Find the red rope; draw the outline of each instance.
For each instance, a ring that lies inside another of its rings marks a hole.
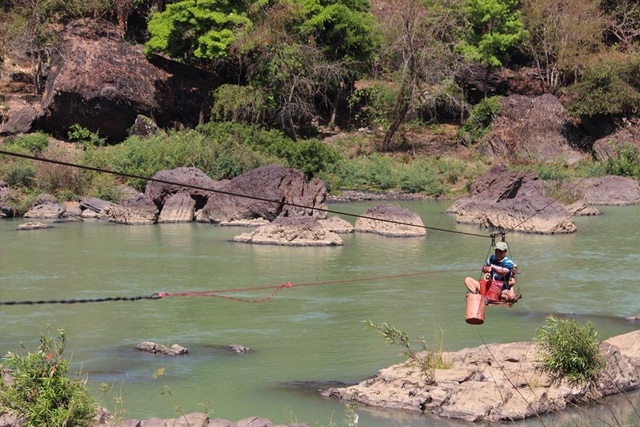
[[[460,272],[470,271],[470,269],[459,269],[455,270],[437,270],[422,272],[407,273],[394,275],[378,276],[365,278],[336,280],[328,281],[309,282],[294,284],[289,282],[276,286],[269,285],[265,286],[238,288],[232,289],[212,290],[181,292],[160,292],[156,294],[158,298],[169,297],[216,297],[241,302],[259,303],[267,301],[273,298],[281,289],[294,287],[339,284],[369,281],[385,279],[391,279],[441,273]],[[228,296],[219,294],[233,292],[242,292],[259,290],[274,289],[268,296],[255,299]]]

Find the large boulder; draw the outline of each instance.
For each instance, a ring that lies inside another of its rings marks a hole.
[[[640,125],[636,124],[629,124],[604,137],[598,139],[594,142],[592,147],[595,158],[599,161],[607,161],[616,157],[620,154],[621,151],[626,149],[629,147],[640,149]]]
[[[575,232],[577,228],[565,206],[553,199],[546,196],[546,189],[536,172],[509,172],[504,165],[496,165],[475,180],[470,189],[470,195],[457,201],[449,208],[447,212],[456,214],[456,222],[478,224],[484,227],[533,233],[554,234]]]
[[[36,198],[32,203],[29,211],[24,214],[24,218],[45,219],[56,219],[62,217],[66,210],[65,206],[57,201],[54,195],[43,193]]]
[[[547,94],[533,98],[520,95],[513,95],[503,98],[501,102],[502,110],[494,119],[491,131],[480,140],[477,147],[480,154],[499,159],[502,162],[512,162],[526,160],[556,162],[562,159],[568,164],[573,164],[587,157],[586,153],[579,148],[582,142],[580,134],[558,99],[554,95]]]
[[[280,216],[309,216],[321,219],[327,216],[326,200],[327,192],[325,185],[321,180],[315,179],[307,181],[302,173],[293,169],[275,165],[271,165],[255,169],[221,184],[217,192],[211,195],[203,209],[196,216],[197,221],[202,222],[222,223],[249,219],[262,218],[271,221]]]
[[[12,217],[16,216],[16,210],[9,204],[15,197],[14,192],[9,188],[8,184],[4,181],[0,180],[0,218]]]
[[[129,225],[148,225],[157,223],[158,209],[151,199],[141,193],[137,193],[126,197],[116,205],[109,208],[107,213],[110,222]]]
[[[620,206],[640,204],[640,185],[633,179],[625,177],[615,176],[605,176],[603,177],[586,178],[570,183],[565,183],[563,187],[568,191],[573,193],[588,205],[597,205]]]
[[[160,223],[179,223],[192,222],[195,215],[195,208],[196,204],[195,200],[191,198],[189,194],[185,192],[180,192],[171,196],[166,199],[159,216],[158,221]]]
[[[10,115],[9,119],[2,125],[0,127],[0,136],[14,135],[27,133],[31,131],[38,116],[38,112],[32,105],[27,105]]]
[[[203,208],[215,190],[221,189],[225,181],[215,181],[199,169],[194,167],[181,167],[176,169],[160,171],[154,175],[145,188],[145,195],[151,199],[161,211],[165,209],[166,202],[175,195],[179,193],[187,194],[195,203],[194,209],[198,210]]]
[[[78,124],[113,141],[124,141],[139,114],[152,118],[160,127],[167,128],[178,126],[192,127],[200,123],[211,109],[211,99],[208,95],[213,79],[211,75],[161,58],[148,59],[143,52],[143,48],[115,38],[116,30],[106,23],[94,26],[83,19],[69,24],[60,35],[60,46],[52,51],[51,64],[42,100],[38,127],[49,133],[66,135],[71,125]],[[94,33],[89,30],[99,28]]]

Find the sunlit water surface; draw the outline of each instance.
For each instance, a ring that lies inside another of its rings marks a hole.
[[[592,321],[605,339],[638,328],[623,317],[640,313],[637,282],[640,275],[640,207],[603,207],[604,216],[577,218],[578,233],[558,236],[507,234],[511,254],[520,267],[519,286],[524,298],[512,308],[489,307],[483,326],[465,324],[465,290],[462,283],[465,275],[479,275],[479,267],[490,251],[490,239],[435,230],[439,229],[486,235],[490,232],[473,226],[455,224],[455,218],[444,213],[450,202],[401,202],[403,206],[419,214],[430,229],[428,237],[401,239],[365,234],[344,235],[344,247],[278,247],[234,243],[229,240],[247,229],[197,224],[126,226],[93,221],[56,223],[53,229],[19,232],[15,228],[25,220],[0,221],[0,301],[149,296],[161,291],[178,292],[255,288],[222,295],[248,299],[262,299],[286,281],[298,286],[281,289],[271,300],[259,304],[212,297],[168,297],[152,300],[73,304],[2,306],[0,352],[36,350],[39,335],[48,325],[66,330],[73,367],[88,375],[89,386],[102,405],[119,416],[130,418],[176,418],[180,412],[211,411],[213,416],[236,421],[251,416],[265,417],[276,423],[304,422],[313,425],[345,424],[348,413],[343,402],[322,398],[316,390],[325,384],[357,382],[402,359],[399,348],[387,346],[378,334],[365,328],[364,321],[385,322],[437,346],[440,339],[445,352],[495,342],[530,340],[549,314],[574,315],[579,322]],[[608,399],[608,405],[567,412],[561,415],[516,423],[523,426],[554,425],[602,425],[602,418],[612,425],[640,423],[627,399]],[[469,425],[414,413],[396,412],[359,406],[360,425],[369,427]],[[142,340],[188,347],[189,355],[181,357],[156,356],[134,350]],[[330,204],[332,210],[362,214],[372,203]],[[254,351],[232,355],[218,346],[238,343]],[[626,396],[638,408],[640,397],[637,393]]]

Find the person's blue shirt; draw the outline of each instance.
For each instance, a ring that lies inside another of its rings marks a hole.
[[[503,282],[503,289],[508,288],[509,281],[511,277],[514,266],[515,268],[515,264],[510,257],[506,256],[499,261],[498,261],[495,254],[489,257],[486,263],[487,266],[494,265],[508,269],[508,272],[505,274],[499,274],[493,270],[492,275],[492,280]]]

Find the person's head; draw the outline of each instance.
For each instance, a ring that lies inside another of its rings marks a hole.
[[[495,253],[496,257],[500,260],[506,256],[508,249],[506,242],[502,241],[496,243],[495,249]]]

